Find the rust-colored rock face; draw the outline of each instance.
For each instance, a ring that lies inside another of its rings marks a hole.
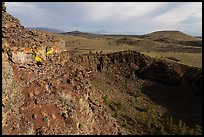
[[[100,95],[97,90],[91,87],[90,77],[86,70],[79,62],[75,62],[70,59],[68,54],[63,53],[62,49],[65,44],[64,40],[42,32],[33,30],[27,30],[21,25],[19,20],[6,12],[5,3],[2,3],[2,38],[3,42],[2,47],[3,60],[2,77],[3,82],[2,99],[3,103],[2,110],[2,133],[5,134],[83,134],[114,134],[125,133],[119,126],[111,115],[105,112],[103,108],[103,102]],[[37,57],[42,59],[41,65],[37,64]],[[90,100],[95,96],[97,96],[94,101]],[[48,57],[47,52],[52,50]]]
[[[21,25],[19,20],[8,13],[6,11],[5,3],[2,3],[2,35],[3,47],[3,51],[8,51],[9,49],[10,54],[10,58],[11,58],[13,62],[22,64],[25,63],[30,63],[35,58],[31,56],[33,52],[34,52],[40,56],[44,59],[45,59],[46,49],[49,48],[54,48],[58,49],[57,51],[58,53],[60,49],[61,51],[65,45],[65,43],[63,39],[57,38],[49,34],[34,30],[28,30],[26,29]],[[30,53],[29,51],[28,49],[30,49]],[[56,51],[57,50],[53,51],[56,52]]]

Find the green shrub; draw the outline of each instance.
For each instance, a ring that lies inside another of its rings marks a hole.
[[[104,95],[106,96],[103,96],[104,103],[107,104],[108,104],[108,95]]]
[[[140,90],[136,92],[135,95],[136,98],[141,96],[142,94]]]
[[[132,101],[132,105],[133,107],[137,107],[137,106],[139,102],[139,101],[138,97],[135,97]]]
[[[137,106],[135,107],[138,111],[143,112],[148,112],[149,111],[149,107],[145,106],[146,107],[141,107]]]
[[[187,127],[185,123],[181,120],[180,120],[177,122],[174,120],[173,119],[171,116],[170,118],[168,118],[164,121],[163,126],[162,128],[161,126],[160,134],[165,135],[163,134],[174,135],[201,135],[202,133],[202,127],[198,126],[198,124],[195,128],[191,128]]]
[[[117,110],[114,115],[114,116],[117,120],[119,117],[119,112]]]

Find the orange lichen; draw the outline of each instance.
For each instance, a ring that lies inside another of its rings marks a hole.
[[[33,53],[33,49],[31,48],[24,48],[24,53]]]

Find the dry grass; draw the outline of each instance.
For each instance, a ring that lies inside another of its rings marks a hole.
[[[67,35],[55,34],[56,36],[61,37],[66,41],[67,50],[71,53],[82,54],[91,52],[93,53],[102,51],[102,53],[110,53],[127,50],[134,50],[139,51],[147,55],[158,58],[162,58],[160,57],[166,58],[171,57],[180,60],[179,63],[181,63],[189,65],[198,67],[202,67],[202,47],[194,47],[186,46],[179,44],[165,43],[161,43],[153,41],[150,39],[143,39],[131,36],[99,36],[77,36]],[[188,38],[191,36],[181,35],[179,37],[183,39],[187,37]],[[155,37],[159,34],[155,34],[152,36],[156,35]],[[192,37],[191,37],[191,39],[197,39]],[[179,34],[174,34],[177,35]]]
[[[182,53],[166,52],[154,52],[156,51],[146,52],[147,51],[143,52],[146,56],[147,55],[157,58],[161,58],[164,57],[162,58],[167,57],[165,58],[172,57],[177,59],[180,61],[176,61],[182,64],[186,64],[192,66],[200,67],[201,69],[202,65],[202,53]]]

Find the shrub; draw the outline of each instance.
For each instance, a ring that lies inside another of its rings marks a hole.
[[[137,107],[137,105],[139,102],[138,97],[135,97],[133,101],[132,99],[132,105],[133,107]]]
[[[103,98],[105,104],[108,104],[108,96],[106,94]]]
[[[177,122],[174,120],[173,119],[171,116],[170,118],[168,118],[164,121],[163,126],[162,128],[161,126],[160,134],[165,135],[163,134],[174,135],[201,135],[202,133],[202,127],[198,126],[198,125],[194,127],[196,128],[191,128],[187,127],[185,123],[181,120],[180,120]]]
[[[117,120],[119,117],[119,112],[117,110],[114,115],[114,116]]]

